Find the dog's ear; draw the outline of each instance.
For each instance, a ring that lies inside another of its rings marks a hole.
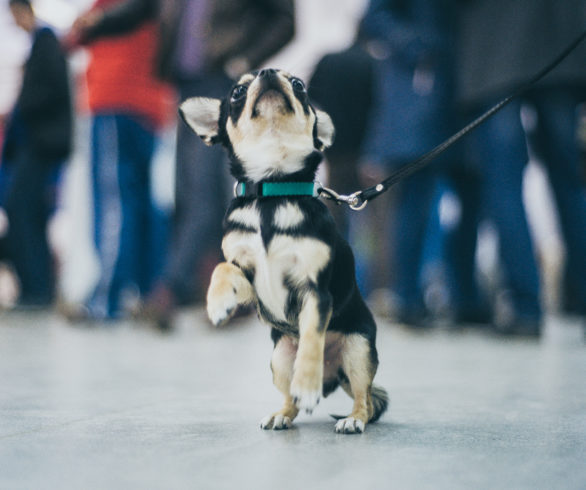
[[[317,123],[317,138],[322,147],[317,149],[321,151],[331,146],[333,142],[334,138],[335,130],[333,123],[330,117],[326,112],[316,109],[315,114],[316,112]]]
[[[194,97],[186,100],[180,105],[179,110],[180,114],[185,122],[189,125],[198,136],[200,136],[206,145],[211,146],[216,142],[219,130],[219,122],[220,116],[221,100],[217,99],[202,97]]]

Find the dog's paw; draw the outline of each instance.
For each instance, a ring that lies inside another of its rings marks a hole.
[[[320,401],[321,395],[321,389],[305,389],[299,386],[297,386],[293,383],[291,386],[290,393],[294,403],[296,407],[300,410],[304,410],[308,413],[311,414]]]
[[[350,434],[359,433],[363,433],[365,429],[365,424],[362,420],[352,417],[348,417],[338,421],[335,426],[335,432],[338,433]]]
[[[311,413],[319,403],[322,393],[322,381],[323,373],[319,365],[314,365],[311,363],[296,366],[292,382],[290,388],[290,394],[296,407],[300,410],[304,410],[308,413]]]
[[[238,306],[248,304],[252,302],[254,298],[254,292],[250,283],[243,274],[242,270],[233,264],[229,263],[221,263],[214,269],[207,294],[207,310],[210,321],[216,326],[224,325],[234,314],[237,310]]]
[[[290,428],[292,424],[292,419],[288,416],[283,415],[282,413],[278,412],[279,413],[272,414],[265,417],[260,421],[260,427],[265,430],[285,430]]]
[[[208,316],[213,325],[217,327],[226,323],[233,315],[238,307],[238,303],[236,291],[233,289],[225,291],[222,294],[208,294],[207,301],[207,310]]]

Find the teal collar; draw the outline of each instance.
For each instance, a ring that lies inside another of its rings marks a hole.
[[[311,182],[261,182],[257,184],[239,181],[234,185],[234,193],[235,197],[270,197],[293,196],[309,196],[318,197],[317,191],[319,187],[317,183]]]

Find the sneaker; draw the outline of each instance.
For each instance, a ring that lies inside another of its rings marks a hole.
[[[541,336],[541,320],[539,317],[515,315],[505,322],[495,323],[494,328],[495,332],[501,335],[512,336],[538,338]]]

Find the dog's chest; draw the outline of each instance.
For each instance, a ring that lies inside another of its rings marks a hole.
[[[222,248],[227,261],[235,263],[252,275],[252,282],[259,302],[277,321],[289,323],[291,319],[287,317],[292,294],[300,294],[308,286],[317,284],[320,272],[327,266],[331,257],[331,249],[326,243],[303,232],[307,225],[307,217],[297,204],[290,201],[285,201],[267,211],[262,211],[255,200],[247,205],[231,210],[227,217],[228,230],[223,239]]]

